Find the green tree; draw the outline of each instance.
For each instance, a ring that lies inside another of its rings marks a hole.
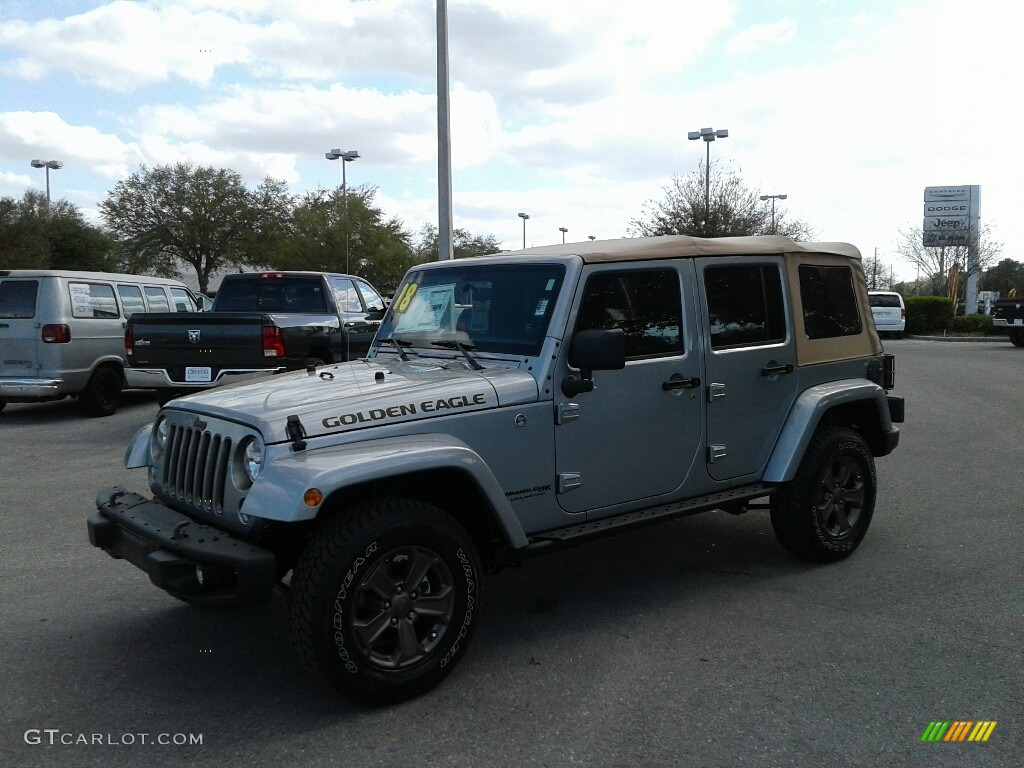
[[[67,200],[58,200],[48,204],[45,194],[29,189],[20,201],[9,197],[0,198],[0,268],[61,269],[95,271],[109,271],[118,269],[110,238],[100,229],[86,222],[79,209]]]
[[[1011,290],[1016,289],[1016,296],[1024,296],[1024,263],[1010,258],[1005,258],[984,272],[981,281],[981,286],[983,290],[997,291],[1003,299],[1008,296]]]
[[[473,235],[467,229],[458,228],[453,231],[453,250],[455,259],[496,253],[500,251],[500,242],[494,234],[480,235]],[[438,260],[439,246],[438,228],[431,224],[426,224],[421,229],[418,235],[418,241],[415,249],[420,262],[434,261]]]
[[[304,269],[333,272],[347,272],[364,277],[380,290],[386,292],[392,291],[405,273],[417,260],[412,248],[410,236],[399,218],[388,218],[374,203],[376,188],[366,185],[349,188],[347,193],[340,187],[329,189],[319,188],[305,192],[296,202],[292,211],[287,235],[268,263],[279,269]]]
[[[760,201],[761,191],[747,187],[738,171],[731,169],[724,170],[716,160],[711,165],[708,206],[706,206],[706,179],[704,162],[700,163],[697,170],[686,176],[673,175],[671,184],[663,189],[665,196],[661,201],[650,200],[646,203],[641,217],[631,220],[627,229],[634,236],[684,235],[707,237],[761,235],[774,233],[791,237],[796,240],[809,240],[813,238],[813,230],[804,222],[789,218],[787,211],[776,202],[773,226],[771,201]]]
[[[285,216],[290,204],[284,183],[267,177],[253,192],[246,188],[239,174],[232,170],[179,163],[148,168],[143,164],[136,173],[119,182],[100,204],[101,214],[119,246],[123,262],[129,270],[175,275],[182,261],[195,270],[201,292],[207,290],[211,274],[218,270],[246,266],[260,266],[286,231]]]

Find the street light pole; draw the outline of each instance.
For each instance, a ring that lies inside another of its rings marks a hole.
[[[710,128],[702,128],[698,131],[692,131],[688,132],[688,140],[694,140],[703,139],[706,143],[706,169],[705,212],[704,233],[706,237],[708,233],[710,214],[710,143],[716,140],[716,138],[727,138],[729,135],[728,129],[722,129],[716,130]]]
[[[770,199],[772,201],[771,210],[771,234],[776,234],[775,217],[775,200],[783,200],[787,199],[787,194],[776,194],[774,195],[761,195],[759,199],[762,201],[766,201]]]
[[[33,168],[45,168],[47,204],[48,208],[51,200],[49,173],[50,169],[57,170],[63,168],[63,161],[51,160],[45,161],[38,159],[33,159],[30,164]]]
[[[530,216],[522,211],[517,214],[523,221],[523,249],[527,248],[526,247],[526,220],[530,218]]]
[[[564,227],[559,227],[559,230],[562,234],[562,243],[564,246],[565,242],[565,237],[568,230]]]
[[[437,86],[438,192],[439,219],[438,234],[438,260],[452,260],[454,256],[450,118],[447,0],[436,0],[436,22],[437,56],[436,72]]]
[[[347,210],[347,187],[346,164],[360,158],[359,152],[355,150],[345,151],[338,149],[332,149],[324,154],[327,160],[333,160],[342,159],[342,165],[343,211],[346,234],[346,273],[350,272],[349,256],[350,252],[350,244],[349,221]]]

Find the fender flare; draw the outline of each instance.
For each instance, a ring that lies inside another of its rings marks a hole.
[[[866,379],[846,379],[810,387],[799,395],[789,413],[765,470],[763,479],[768,482],[788,482],[794,477],[808,445],[824,414],[834,407],[856,402],[871,401],[875,403],[882,431],[891,431],[892,425],[885,390],[877,384]]]
[[[320,489],[325,500],[336,490],[369,481],[378,481],[422,471],[452,469],[466,475],[486,499],[498,525],[512,548],[527,546],[528,540],[500,485],[483,459],[465,443],[449,435],[429,434],[380,439],[293,453],[290,444],[279,444],[268,451],[267,462],[245,499],[242,510],[246,514],[265,519],[292,522],[314,519],[320,511],[321,506],[311,507],[304,503],[303,494],[310,488]]]

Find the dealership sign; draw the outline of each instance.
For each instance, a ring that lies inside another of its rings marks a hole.
[[[927,247],[950,246],[965,246],[970,244],[972,233],[977,230],[980,204],[980,185],[964,186],[926,187],[924,193],[923,220],[923,245]]]

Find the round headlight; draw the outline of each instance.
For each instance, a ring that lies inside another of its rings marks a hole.
[[[244,451],[244,465],[246,473],[250,481],[255,482],[261,471],[264,458],[264,447],[262,441],[257,437],[250,440],[247,444]]]
[[[151,452],[154,460],[158,460],[162,455],[168,443],[170,429],[168,421],[164,418],[160,418],[153,432],[151,444]]]

